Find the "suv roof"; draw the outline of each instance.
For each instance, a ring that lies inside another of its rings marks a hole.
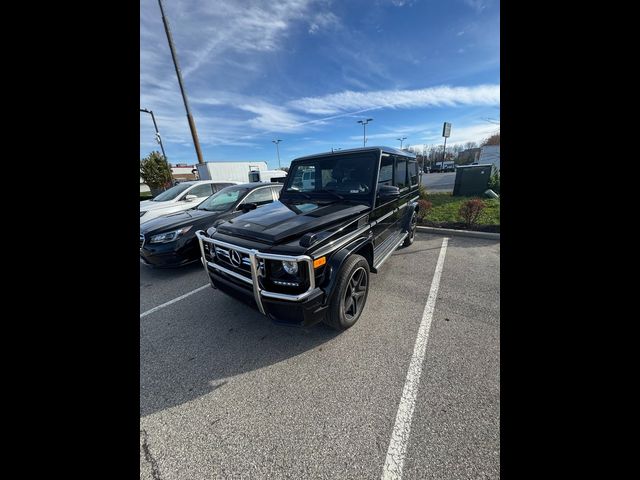
[[[400,150],[392,147],[380,146],[375,146],[371,147],[363,147],[351,149],[332,151],[310,155],[296,158],[294,161],[312,159],[312,158],[328,156],[335,156],[343,154],[360,152],[371,151],[378,151],[382,153],[386,153],[390,154],[399,155],[412,158],[416,158],[416,154],[404,150]]]

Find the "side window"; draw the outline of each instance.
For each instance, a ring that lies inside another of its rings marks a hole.
[[[212,185],[210,184],[203,184],[195,187],[189,191],[188,190],[187,195],[194,195],[197,197],[208,197],[210,196],[214,193],[212,189]]]
[[[264,204],[271,203],[273,200],[271,188],[260,188],[250,193],[242,202],[242,204],[250,203],[254,203],[259,206]]]
[[[272,190],[276,199],[278,199],[280,195],[281,189],[282,191],[282,186],[274,186],[276,187],[272,187]]]
[[[417,162],[413,161],[409,161],[409,171],[410,183],[412,187],[416,186],[418,183],[418,169]]]
[[[383,156],[380,169],[378,181],[378,185],[392,185],[393,171],[393,157],[389,156]]]
[[[407,180],[407,162],[406,158],[396,157],[395,168],[395,172],[394,185],[401,189],[405,188],[409,186]]]

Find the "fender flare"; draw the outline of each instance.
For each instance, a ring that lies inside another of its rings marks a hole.
[[[419,208],[417,201],[409,201],[405,210],[401,223],[403,231],[408,231],[410,226],[410,222],[413,212],[418,212]]]
[[[373,239],[370,230],[369,235],[365,237],[361,237],[357,238],[334,253],[330,257],[325,268],[324,278],[320,287],[325,291],[327,298],[327,303],[333,295],[336,285],[338,275],[347,258],[355,251],[367,244],[371,244],[373,248]]]

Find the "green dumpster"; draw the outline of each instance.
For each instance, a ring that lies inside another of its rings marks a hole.
[[[453,194],[453,196],[482,196],[484,192],[488,189],[488,183],[494,168],[493,164],[483,164],[479,165],[473,165],[457,166]]]

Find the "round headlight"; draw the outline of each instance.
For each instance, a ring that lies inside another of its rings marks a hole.
[[[298,266],[297,262],[293,261],[284,261],[282,262],[284,270],[289,274],[292,275],[296,275],[298,271]]]

